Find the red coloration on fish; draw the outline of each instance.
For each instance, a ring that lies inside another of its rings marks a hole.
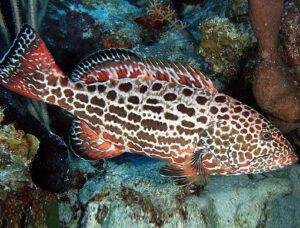
[[[10,50],[3,59],[0,65],[0,81],[1,85],[31,98],[62,107],[73,114],[75,118],[71,134],[72,145],[75,152],[79,155],[89,159],[100,159],[116,156],[125,152],[131,152],[170,162],[160,170],[164,176],[172,176],[178,184],[185,185],[196,181],[208,175],[234,175],[265,172],[287,166],[297,161],[297,157],[288,141],[284,137],[273,125],[255,110],[228,96],[218,92],[211,82],[198,70],[170,62],[151,58],[143,58],[130,51],[122,49],[112,49],[100,51],[91,55],[82,61],[68,78],[56,66],[52,57],[41,40],[31,27],[25,25]]]

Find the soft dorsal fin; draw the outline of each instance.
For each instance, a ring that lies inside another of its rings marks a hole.
[[[123,78],[140,78],[144,80],[158,80],[172,82],[179,84],[183,84],[192,87],[209,90],[216,93],[217,91],[212,82],[208,79],[199,71],[189,66],[185,67],[180,64],[176,64],[170,61],[164,61],[154,58],[144,58],[129,50],[123,49],[107,49],[95,53],[82,60],[72,73],[70,77],[72,81],[76,82],[81,81],[87,84],[101,81],[112,80]]]

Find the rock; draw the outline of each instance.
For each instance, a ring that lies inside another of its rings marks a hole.
[[[68,221],[63,213],[59,217],[63,224],[75,224],[74,220],[85,227],[95,227],[99,226],[110,227],[175,227],[255,227],[259,226],[276,227],[286,227],[285,216],[289,213],[290,218],[299,208],[296,202],[299,198],[300,188],[300,164],[287,169],[270,173],[267,177],[260,175],[255,175],[252,181],[246,176],[213,176],[209,185],[201,193],[188,194],[183,190],[175,186],[172,180],[159,175],[159,168],[165,163],[144,157],[127,155],[114,159],[108,160],[106,173],[103,177],[97,176],[89,180],[76,194],[76,202],[61,204],[61,210],[69,211]],[[296,226],[300,225],[298,219],[288,223]],[[81,219],[77,220],[79,214]],[[276,216],[282,212],[281,216]]]

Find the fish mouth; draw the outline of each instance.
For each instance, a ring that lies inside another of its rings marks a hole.
[[[295,163],[298,161],[298,157],[297,156],[293,151],[289,151],[284,154],[286,154],[288,155],[284,157],[279,159],[275,154],[280,153],[280,151],[277,151],[274,155],[270,156],[269,157],[264,163],[261,167],[262,172],[267,172],[285,168],[286,167]]]

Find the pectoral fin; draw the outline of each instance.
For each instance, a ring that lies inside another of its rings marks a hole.
[[[202,164],[201,157],[201,151],[197,151],[191,156],[190,156],[182,166],[177,165],[169,164],[161,168],[160,173],[162,175],[167,177],[171,177],[173,178],[175,183],[180,186],[184,186],[189,185],[195,183],[200,183],[201,185],[205,185],[208,183],[209,179],[208,175],[206,174]]]
[[[123,153],[123,148],[118,147],[113,145],[111,141],[102,139],[100,130],[95,129],[91,126],[84,122],[77,119],[75,119],[72,127],[70,139],[72,148],[75,153],[79,156],[86,159],[100,159],[117,156]]]

